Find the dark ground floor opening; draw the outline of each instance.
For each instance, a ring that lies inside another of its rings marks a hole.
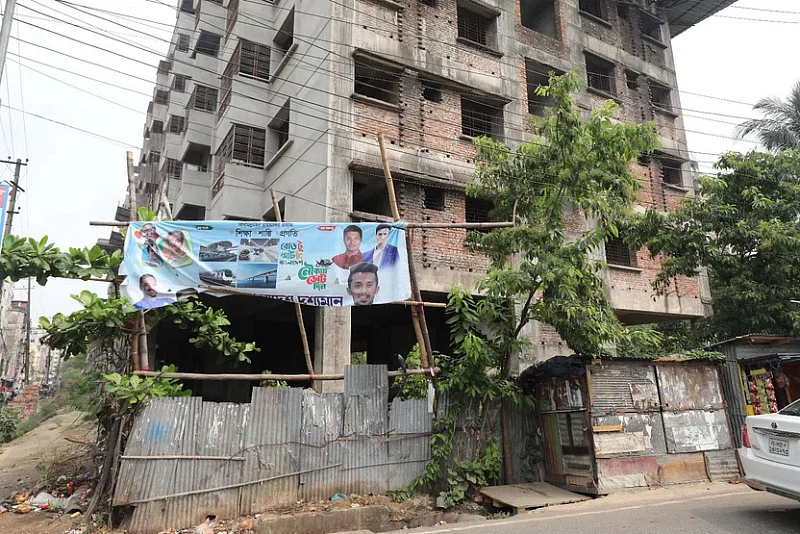
[[[307,374],[302,342],[293,304],[273,299],[239,295],[216,297],[203,295],[199,298],[210,307],[223,310],[230,321],[229,331],[234,338],[240,341],[254,342],[262,351],[250,354],[251,362],[241,362],[210,354],[194,347],[188,340],[195,334],[171,324],[160,324],[155,333],[156,343],[154,370],[168,364],[176,364],[180,372],[209,373],[236,373],[259,374],[266,370],[276,374]],[[351,309],[351,354],[359,363],[384,364],[391,370],[400,368],[396,355],[407,355],[416,343],[410,308],[402,305],[387,304]],[[257,381],[206,381],[185,381],[186,387],[209,401],[250,402],[251,388],[258,385]],[[448,353],[450,340],[445,309],[427,307],[425,313],[433,351]],[[319,308],[302,306],[303,319],[313,361],[316,346],[315,331],[316,318]],[[439,293],[422,294],[426,302],[446,302],[446,295]],[[310,382],[292,382],[291,386],[308,387]]]

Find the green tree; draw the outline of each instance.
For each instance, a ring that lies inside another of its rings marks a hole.
[[[776,151],[790,149],[800,149],[800,80],[794,84],[787,99],[781,99],[775,96],[760,99],[756,104],[753,109],[762,113],[763,117],[761,118],[747,120],[736,128],[736,132],[739,138],[755,137],[767,150]]]
[[[610,354],[621,343],[635,337],[643,345],[656,343],[658,335],[649,330],[628,331],[617,318],[605,291],[602,261],[594,259],[592,254],[634,220],[633,209],[641,182],[630,172],[630,163],[640,155],[657,149],[657,136],[652,124],[637,125],[613,120],[616,104],[610,100],[584,118],[571,95],[583,87],[583,80],[574,72],[561,76],[551,75],[549,85],[536,90],[553,101],[544,118],[531,122],[534,139],[512,147],[486,137],[476,140],[478,151],[474,181],[467,194],[493,201],[492,220],[514,220],[516,226],[483,233],[473,232],[468,235],[468,246],[489,256],[491,263],[488,275],[477,283],[478,300],[467,289],[456,286],[450,292],[448,308],[453,354],[440,356],[440,386],[447,394],[449,413],[439,421],[439,432],[432,438],[432,462],[411,488],[440,488],[438,504],[447,506],[466,496],[469,484],[482,484],[499,477],[501,456],[509,477],[510,461],[509,402],[525,402],[512,376],[513,357],[525,346],[520,332],[533,319],[552,325],[575,352],[589,354]],[[487,416],[477,423],[476,445],[470,458],[462,458],[453,445],[459,414],[478,409],[481,414],[499,400],[502,406],[503,456]],[[568,229],[564,208],[586,221],[583,230]]]
[[[550,86],[538,88],[539,94],[552,98],[553,104],[543,119],[532,122],[535,139],[512,148],[488,138],[479,138],[475,182],[467,189],[470,195],[491,200],[495,204],[491,216],[496,220],[510,220],[515,217],[516,226],[470,236],[471,247],[489,256],[492,265],[488,274],[476,287],[485,296],[475,308],[489,326],[485,338],[497,347],[498,366],[503,376],[509,376],[512,354],[519,349],[519,333],[529,321],[536,320],[552,325],[573,350],[579,353],[594,354],[613,352],[614,346],[630,335],[617,318],[606,294],[602,272],[603,262],[592,258],[592,253],[634,221],[633,208],[641,182],[629,171],[632,160],[657,148],[657,136],[652,124],[633,124],[612,120],[617,103],[608,101],[584,120],[571,95],[582,88],[583,80],[574,73],[551,77]],[[566,208],[587,221],[582,230],[568,230],[564,214]],[[509,302],[516,296],[520,297],[520,313],[514,314]]]
[[[669,291],[672,280],[679,275],[697,276],[701,267],[707,268],[713,298],[714,314],[708,321],[712,340],[758,332],[800,335],[800,306],[791,302],[800,297],[800,151],[785,151],[774,154],[754,151],[746,154],[727,153],[718,160],[716,176],[701,176],[699,194],[684,199],[677,210],[667,213],[648,210],[631,230],[632,245],[644,244],[654,256],[663,254],[662,269],[655,283],[656,289],[662,293]]]

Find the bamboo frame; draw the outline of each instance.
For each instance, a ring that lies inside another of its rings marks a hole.
[[[294,304],[298,326],[300,331],[305,360],[307,368],[309,374],[313,377],[314,373],[313,364],[311,358],[309,344],[302,314],[302,309],[299,303]],[[279,202],[273,188],[270,188],[270,193],[275,213],[276,222],[283,222],[283,218],[281,212]],[[316,386],[312,377],[311,385],[312,389],[316,390]]]
[[[143,361],[145,369],[149,367],[148,340],[144,315],[143,310],[139,310],[137,314],[135,332],[131,339],[131,358],[134,371],[141,370]],[[138,219],[138,207],[136,194],[135,175],[133,163],[133,155],[131,151],[127,151],[126,156],[127,173],[129,190],[130,218],[130,223]]]
[[[434,365],[432,349],[423,306],[412,306],[411,310],[413,326],[420,350],[420,358],[423,368],[428,368]],[[401,219],[398,207],[383,134],[379,134],[378,138],[381,160],[393,218],[397,221]],[[410,232],[405,232],[408,255],[409,275],[413,299],[418,302],[422,301],[416,278],[416,274],[412,251],[412,245]],[[434,406],[438,395],[438,381],[436,375],[431,372],[430,379],[435,391]]]
[[[404,227],[410,229],[484,229],[507,228],[515,226],[513,222],[491,222],[475,223],[463,222],[441,223],[416,223],[411,222],[404,223]],[[114,221],[90,221],[89,226],[126,227],[129,223]],[[352,214],[354,217],[358,214]],[[378,220],[374,222],[382,222]]]
[[[279,381],[325,381],[344,380],[344,373],[318,374],[246,374],[224,373],[211,374],[203,373],[171,372],[147,371],[139,370],[132,373],[138,376],[160,378],[168,378],[188,380],[208,380],[217,381],[221,380],[252,381],[272,380]],[[388,371],[387,376],[394,377],[409,375],[434,375],[436,369],[426,368],[424,369],[407,369],[407,371]]]

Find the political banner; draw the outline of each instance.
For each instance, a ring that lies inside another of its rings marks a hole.
[[[315,223],[215,221],[153,221],[131,223],[126,236],[122,274],[127,276],[121,287],[122,293],[140,309],[156,308],[204,292],[217,295],[252,294],[314,306],[371,305],[409,299],[411,294],[405,231],[403,223]]]
[[[10,186],[5,184],[0,184],[0,229],[4,228],[6,221],[7,207],[9,199],[10,190]]]

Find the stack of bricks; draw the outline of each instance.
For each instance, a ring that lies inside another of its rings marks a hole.
[[[26,419],[38,411],[40,383],[32,383],[25,386],[21,394],[17,395],[9,404],[7,407],[18,410],[22,419]]]

